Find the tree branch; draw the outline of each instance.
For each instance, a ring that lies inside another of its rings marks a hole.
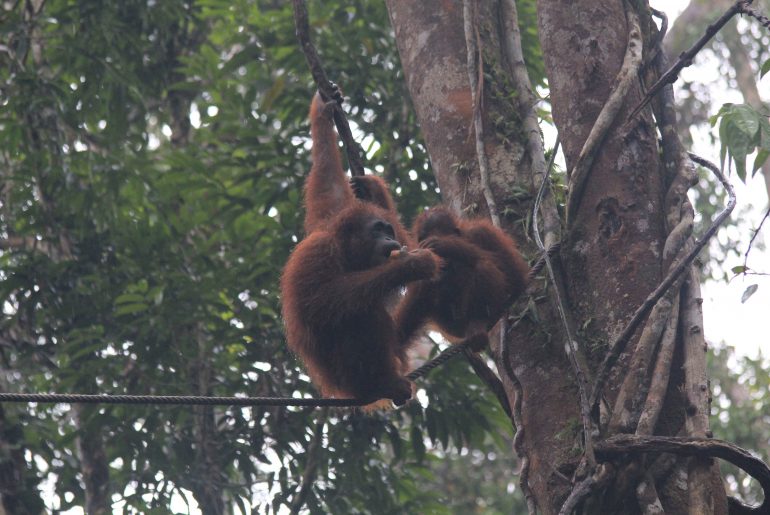
[[[628,369],[615,401],[613,410],[609,425],[609,433],[613,434],[621,432],[633,432],[635,423],[633,417],[638,411],[641,396],[647,389],[649,366],[655,351],[667,326],[668,319],[677,300],[680,288],[685,276],[683,273],[672,286],[657,302],[652,310],[634,350]]]
[[[645,96],[642,100],[629,116],[629,120],[633,119],[665,85],[673,83],[682,69],[691,65],[695,56],[722,27],[735,15],[742,12],[750,14],[748,6],[752,3],[753,0],[739,0],[728,9],[718,20],[709,26],[703,36],[689,49],[681,53],[678,59],[650,88]]]
[[[511,411],[512,418],[516,431],[513,441],[513,448],[520,460],[520,486],[525,497],[529,515],[537,515],[537,506],[535,498],[529,483],[529,458],[523,446],[523,439],[525,430],[522,416],[523,388],[511,365],[510,346],[506,344],[508,335],[506,318],[503,316],[500,330],[501,360],[505,373],[515,394],[514,402]]]
[[[642,412],[637,423],[636,434],[641,436],[653,434],[663,405],[668,387],[678,326],[680,301],[678,294],[674,299],[664,333],[661,340],[655,365],[652,375],[651,382]]]
[[[596,473],[589,476],[584,479],[579,483],[575,485],[559,511],[559,515],[570,515],[577,508],[579,504],[595,490],[600,487],[604,486],[610,478],[611,474],[608,466],[602,464],[598,469]]]
[[[749,507],[743,506],[747,513],[767,513],[770,509],[770,468],[761,460],[753,456],[746,450],[728,442],[716,439],[680,437],[646,436],[619,434],[597,443],[595,448],[597,457],[604,460],[627,459],[628,454],[649,453],[669,453],[681,456],[689,456],[719,458],[729,462],[745,471],[760,483],[765,495],[763,503],[756,507]]]
[[[322,95],[327,99],[333,98],[336,91],[335,87],[329,80],[323,68],[319,57],[314,46],[310,40],[308,15],[304,0],[293,0],[296,35],[315,82]],[[345,148],[352,176],[363,176],[365,172],[360,150],[352,135],[349,124],[342,108],[338,104],[334,109],[334,119],[336,127]]]

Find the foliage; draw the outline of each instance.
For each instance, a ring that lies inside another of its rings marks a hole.
[[[728,104],[722,106],[718,113],[709,119],[713,127],[719,120],[719,134],[721,145],[721,160],[724,167],[725,157],[730,158],[735,163],[738,176],[742,181],[746,182],[746,159],[749,154],[757,152],[752,169],[752,177],[761,167],[770,155],[770,121],[767,115],[758,112],[750,106],[743,104]]]
[[[5,317],[0,322],[1,388],[8,391],[105,393],[294,396],[316,395],[301,367],[285,348],[279,314],[278,276],[291,248],[301,235],[301,184],[309,164],[306,117],[313,84],[296,44],[290,3],[265,0],[123,0],[119,1],[47,0],[39,13],[23,1],[0,14],[0,30],[6,43],[0,54],[0,240],[0,293]],[[204,505],[210,488],[244,511],[274,512],[293,503],[307,466],[316,462],[316,477],[305,504],[312,513],[396,512],[445,513],[462,508],[509,513],[521,499],[508,493],[513,476],[508,419],[464,363],[460,360],[433,373],[423,385],[426,401],[396,412],[372,415],[292,409],[199,409],[140,406],[106,406],[77,410],[62,405],[6,406],[0,441],[26,449],[23,502],[28,512],[39,513],[43,484],[51,493],[42,497],[50,511],[84,506],[85,458],[77,443],[86,439],[105,449],[111,501],[128,513],[172,511],[185,501]],[[427,154],[416,129],[383,2],[359,0],[351,2],[311,2],[313,37],[329,74],[346,91],[349,116],[361,133],[370,166],[394,186],[406,221],[438,199]],[[536,37],[529,30],[525,51],[537,52]],[[520,1],[522,12],[534,14],[534,1]]]
[[[710,349],[708,358],[709,374],[713,394],[711,422],[714,436],[731,442],[739,446],[759,451],[759,458],[766,462],[770,459],[770,394],[770,379],[766,371],[770,365],[767,359],[761,355],[755,358],[737,356],[733,347],[718,347]],[[720,463],[728,492],[750,504],[757,504],[762,498],[762,490],[759,484],[751,479],[745,472],[729,464]]]
[[[36,13],[37,2],[6,2],[0,15],[0,141],[0,293],[4,316],[0,321],[0,390],[28,392],[305,396],[316,394],[298,362],[286,351],[279,314],[278,276],[291,249],[301,236],[301,185],[309,164],[306,114],[313,88],[304,58],[296,46],[290,3],[271,0],[47,0]],[[5,405],[0,413],[0,468],[20,471],[19,514],[84,507],[89,463],[103,461],[109,473],[109,500],[125,513],[164,513],[184,509],[184,502],[206,506],[209,490],[226,500],[229,511],[273,513],[293,505],[308,470],[312,485],[303,503],[310,513],[507,513],[523,511],[512,460],[510,422],[464,361],[456,359],[420,383],[420,401],[396,412],[365,415],[347,410],[109,406],[78,409],[62,405]],[[364,145],[370,167],[394,186],[405,222],[439,197],[408,97],[383,2],[379,0],[310,2],[313,37],[328,73],[347,93],[346,108]],[[518,1],[528,69],[536,86],[544,83],[533,0]],[[103,456],[78,446],[84,440],[105,451]]]

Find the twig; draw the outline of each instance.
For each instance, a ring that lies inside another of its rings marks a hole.
[[[716,21],[707,28],[703,36],[689,49],[681,53],[677,61],[656,81],[636,108],[631,113],[628,118],[630,120],[634,118],[666,84],[673,83],[682,69],[691,65],[695,56],[722,27],[735,15],[742,12],[750,13],[746,11],[753,0],[738,0]]]
[[[481,51],[480,38],[475,29],[476,25],[476,0],[464,0],[463,7],[464,28],[467,54],[467,64],[469,80],[472,97],[476,153],[479,166],[481,188],[484,196],[493,225],[500,228],[500,222],[495,201],[489,180],[489,170],[488,161],[484,147],[484,130],[481,105],[483,97],[483,64]]]
[[[642,59],[643,44],[638,16],[633,8],[626,9],[630,27],[624,60],[616,79],[617,84],[602,108],[582,148],[575,165],[569,175],[570,189],[567,205],[567,224],[571,223],[577,213],[594,159],[608,131],[613,124],[625,101],[628,93],[637,78]]]
[[[770,29],[770,18],[762,14],[755,9],[748,7],[748,3],[742,7],[741,12],[757,19],[765,28]]]
[[[323,97],[330,100],[334,97],[336,88],[330,81],[323,68],[315,48],[310,39],[308,15],[304,0],[293,0],[296,34],[314,80]],[[336,127],[345,148],[352,176],[361,176],[365,175],[360,149],[353,137],[346,117],[342,109],[339,105],[334,108],[334,119]]]
[[[612,344],[600,367],[590,399],[590,405],[592,409],[597,403],[613,365],[644,318],[673,283],[684,273],[735,207],[736,199],[733,187],[718,168],[708,161],[692,153],[687,153],[693,161],[704,166],[713,172],[728,192],[729,199],[726,208],[715,217],[714,221],[701,238],[686,255],[668,274],[655,290],[650,294],[636,311],[629,322],[621,333]]]
[[[747,270],[747,266],[748,256],[752,247],[754,241],[761,230],[764,223],[770,215],[770,207],[768,207],[759,225],[756,230],[754,230],[746,251],[744,255],[744,270]]]
[[[643,453],[669,453],[681,456],[715,457],[729,462],[743,470],[759,482],[765,494],[764,500],[760,506],[748,509],[756,513],[768,513],[770,509],[770,468],[761,460],[753,456],[746,450],[731,443],[722,440],[705,438],[673,437],[657,436],[642,436],[623,434],[618,434],[596,444],[596,453],[598,458],[607,460],[620,459],[627,459],[628,454]]]

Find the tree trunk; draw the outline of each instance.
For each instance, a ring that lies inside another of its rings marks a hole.
[[[87,426],[88,412],[93,412],[93,407],[75,403],[72,407],[75,424],[79,432],[76,442],[85,488],[85,513],[99,515],[105,515],[112,512],[109,488],[109,466],[100,430]]]
[[[556,269],[557,286],[538,280],[531,288],[534,307],[520,311],[500,348],[492,348],[511,405],[515,405],[517,386],[521,388],[517,451],[524,460],[523,486],[541,513],[558,513],[578,482],[588,479],[584,507],[590,513],[653,513],[656,505],[671,513],[725,513],[725,494],[709,463],[682,459],[632,460],[614,467],[595,468],[585,446],[584,424],[596,427],[592,440],[618,433],[707,436],[708,400],[696,274],[679,280],[656,306],[647,325],[633,337],[609,374],[601,396],[601,417],[581,415],[578,377],[586,376],[587,391],[609,347],[643,301],[656,288],[680,250],[689,247],[692,209],[685,197],[692,171],[677,140],[669,143],[672,164],[661,159],[656,122],[649,108],[629,122],[628,114],[643,97],[638,77],[643,59],[642,40],[649,41],[650,21],[648,13],[634,13],[621,1],[585,0],[570,3],[539,0],[538,19],[554,119],[563,143],[571,191],[567,227]],[[515,235],[525,253],[534,259],[537,254],[523,231],[542,169],[542,150],[535,149],[527,122],[534,107],[526,82],[516,75],[518,62],[510,50],[518,34],[508,26],[514,2],[403,2],[387,1],[407,82],[445,203],[460,212],[486,216],[499,214],[502,227]],[[483,138],[481,148],[489,163],[489,191],[485,194],[474,137],[474,104],[469,77],[479,76]],[[591,161],[583,149],[613,91],[622,85],[624,93]],[[556,291],[560,291],[574,341],[572,359],[564,352],[571,345],[558,315]],[[653,384],[658,396],[647,398],[654,364],[666,372],[666,381]],[[544,220],[557,215],[552,199],[540,209]],[[684,235],[673,251],[667,238],[680,230]],[[468,69],[468,56],[479,61],[481,70]],[[466,50],[466,40],[481,47],[478,54]],[[670,355],[655,349],[670,340]],[[550,223],[551,238],[559,228]]]
[[[194,406],[194,446],[196,455],[194,471],[190,483],[190,488],[203,513],[210,515],[221,515],[225,513],[225,507],[223,487],[225,475],[222,466],[216,422],[215,408],[211,406]],[[201,324],[196,323],[192,331],[192,338],[197,342],[199,353],[197,359],[193,361],[190,372],[191,386],[200,396],[212,396],[212,355]]]

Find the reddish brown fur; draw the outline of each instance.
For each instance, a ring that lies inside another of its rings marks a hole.
[[[306,210],[305,231],[308,235],[328,222],[344,208],[356,202],[343,168],[341,158],[338,150],[336,133],[333,126],[333,101],[325,103],[317,92],[312,101],[310,111],[311,138],[313,143],[311,152],[312,164],[310,174],[306,180],[304,193]]]
[[[371,175],[351,177],[350,181],[354,194],[359,200],[371,203],[385,210],[389,215],[389,220],[392,224],[396,233],[397,239],[404,245],[411,248],[415,246],[415,242],[410,234],[401,223],[395,204],[386,182],[381,177]]]
[[[355,195],[358,199],[372,203],[388,211],[396,211],[395,204],[390,193],[387,185],[384,180],[377,176],[371,175],[351,177],[350,181]]]
[[[371,243],[364,229],[366,222],[382,216],[382,210],[373,205],[360,203],[349,207],[333,219],[328,229],[318,229],[300,243],[290,257],[282,277],[283,312],[289,348],[302,358],[311,377],[325,396],[350,397],[366,399],[389,398],[402,403],[411,396],[411,383],[402,377],[406,363],[405,349],[400,342],[394,321],[386,309],[386,299],[404,283],[433,277],[438,272],[438,260],[432,252],[422,249],[390,258],[383,264],[370,267]]]
[[[460,220],[446,208],[435,207],[416,218],[412,233],[418,238],[421,247],[430,249],[443,259],[444,265],[439,279],[412,284],[396,314],[400,335],[407,342],[427,323],[432,323],[448,338],[454,341],[488,331],[498,320],[507,306],[526,289],[528,266],[518,251],[514,241],[502,231],[485,220]]]
[[[358,200],[343,168],[337,144],[337,138],[333,123],[333,114],[332,105],[335,101],[324,102],[318,93],[313,98],[309,114],[311,130],[312,146],[311,154],[312,164],[310,173],[305,183],[304,195],[306,212],[305,221],[305,233],[309,235],[315,230],[327,224],[342,210],[350,205],[368,200]],[[384,209],[383,217],[393,226],[398,240],[404,245],[410,246],[411,242],[408,231],[402,225],[385,182],[375,176],[365,176],[365,178],[355,177],[352,181],[361,180],[362,187],[374,195],[372,202]]]
[[[386,208],[356,199],[342,167],[333,126],[331,105],[323,101],[317,93],[313,100],[310,111],[313,164],[305,186],[305,230],[307,235],[290,256],[281,279],[283,310],[288,345],[304,362],[312,379],[324,396],[371,398],[389,398],[401,404],[411,396],[411,383],[402,377],[406,364],[405,348],[399,339],[394,320],[386,309],[386,302],[401,286],[409,282],[433,277],[438,271],[439,260],[432,252],[421,249],[385,260],[377,247],[386,239],[386,249],[406,241],[374,237],[368,228],[376,220],[386,221],[399,238],[408,233],[400,224],[386,187],[381,192],[380,202],[389,201]]]

